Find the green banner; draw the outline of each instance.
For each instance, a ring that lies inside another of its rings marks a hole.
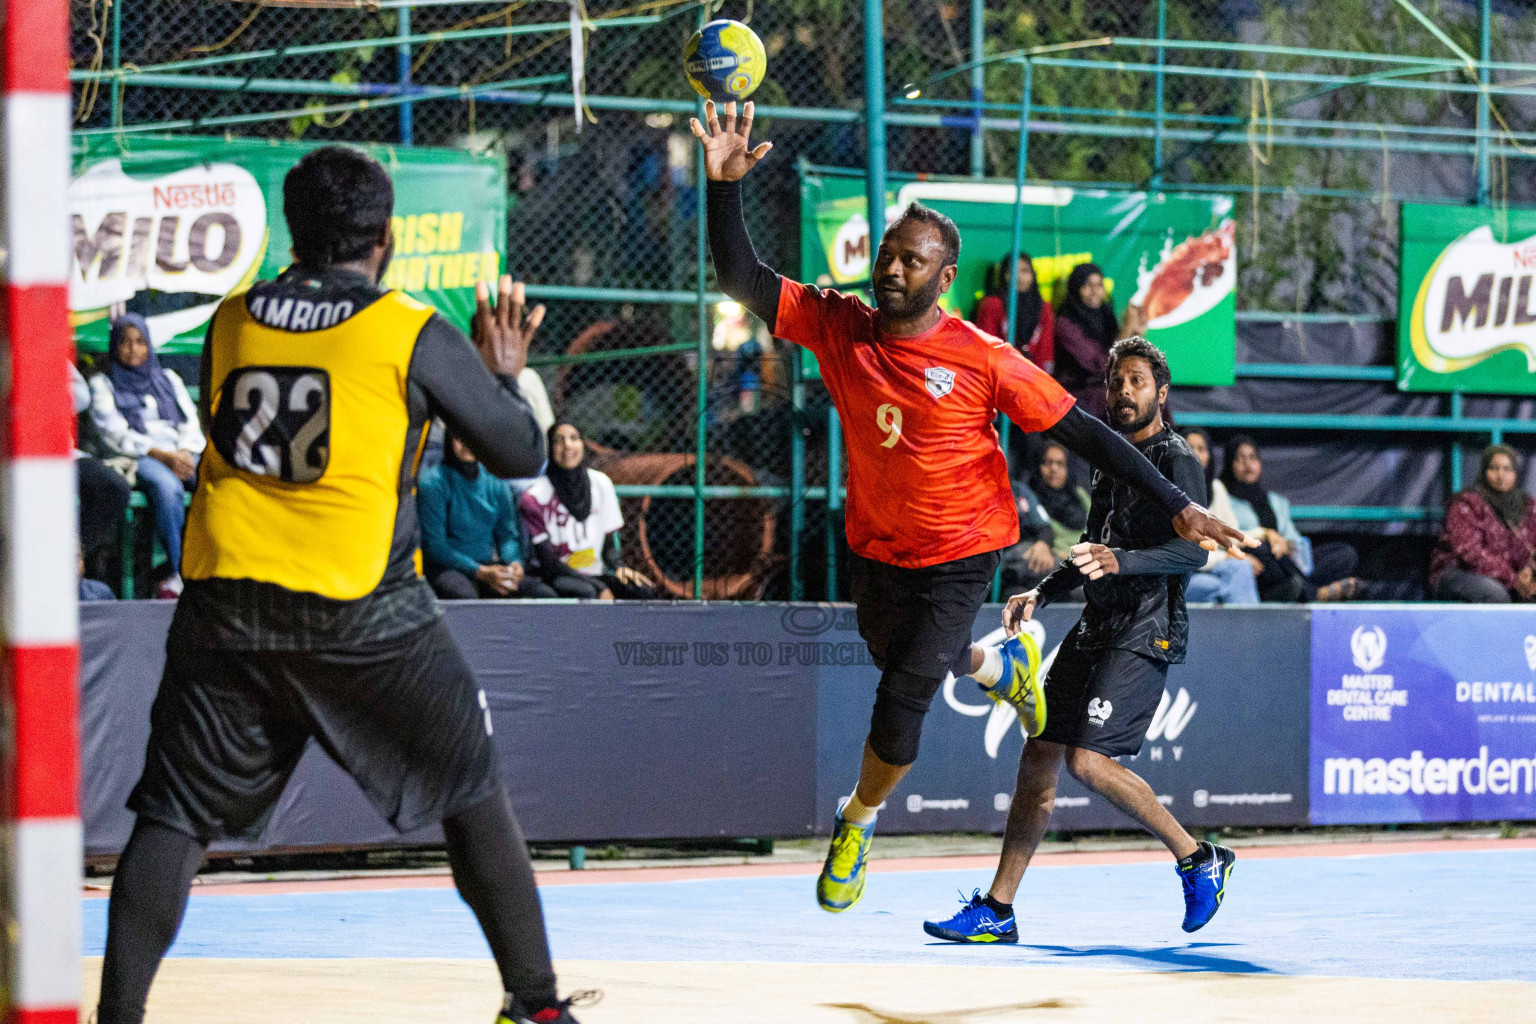
[[[1081,262],[1100,264],[1118,314],[1134,301],[1150,316],[1147,337],[1166,352],[1175,383],[1193,385],[1228,385],[1234,382],[1236,257],[1231,197],[1108,192],[1027,185],[1023,190],[1022,251],[1032,257],[1044,299],[1059,306],[1070,271]],[[987,267],[1011,251],[1015,188],[1010,184],[959,182],[913,182],[887,193],[887,221],[913,200],[951,216],[961,231],[962,249],[956,282],[940,300],[945,309],[968,317],[982,296]],[[802,275],[806,281],[826,287],[866,286],[871,268],[863,181],[856,177],[802,175]]]
[[[1401,219],[1398,388],[1409,391],[1536,394],[1536,296],[1532,293],[1536,270],[1536,209],[1521,209],[1403,204]]]
[[[204,329],[221,297],[258,279],[273,277],[290,263],[290,238],[282,213],[283,175],[314,145],[205,138],[133,139],[126,151],[106,137],[77,141],[69,197],[73,234],[70,305],[77,344],[85,350],[103,351],[110,319],[124,310],[146,315],[156,348],[167,353],[200,351]],[[474,310],[474,283],[497,278],[504,261],[507,198],[504,160],[444,149],[365,147],[388,168],[395,187],[395,254],[384,283],[433,306],[465,330]]]

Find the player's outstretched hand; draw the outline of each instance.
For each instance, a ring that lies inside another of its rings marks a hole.
[[[525,314],[526,293],[523,282],[514,282],[510,276],[504,275],[499,279],[495,305],[491,306],[489,285],[483,280],[476,285],[476,308],[471,325],[472,339],[487,367],[494,373],[516,377],[525,366],[530,343],[546,312],[545,305],[539,304]]]
[[[1112,548],[1101,544],[1082,542],[1071,547],[1069,553],[1072,563],[1080,572],[1091,580],[1096,580],[1107,574],[1114,574],[1119,572],[1118,560]]]
[[[1192,502],[1173,518],[1174,529],[1183,539],[1198,544],[1207,551],[1226,550],[1233,558],[1245,558],[1243,548],[1257,546],[1256,542],[1244,536],[1242,532],[1222,522],[1201,505]]]
[[[739,124],[734,101],[725,105],[725,121],[723,129],[716,115],[716,106],[712,100],[705,103],[707,132],[696,117],[690,119],[691,129],[703,144],[706,176],[710,181],[738,181],[772,149],[772,142],[762,142],[754,148],[750,146],[750,131],[754,115],[754,103],[746,101]]]
[[[1003,612],[1003,626],[1010,636],[1016,634],[1023,624],[1031,619],[1039,600],[1039,591],[1037,589],[1014,595],[1008,599]]]

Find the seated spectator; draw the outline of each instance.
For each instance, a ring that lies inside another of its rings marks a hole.
[[[577,426],[561,418],[548,431],[549,458],[545,475],[534,482],[519,498],[519,508],[532,541],[537,575],[560,596],[588,599],[648,599],[656,596],[652,581],[629,567],[617,566],[617,532],[624,523],[614,485],[607,475],[584,466],[586,455],[585,442]]]
[[[184,494],[194,483],[199,460],[206,443],[198,422],[197,410],[178,374],[162,368],[151,343],[148,325],[143,317],[129,312],[113,322],[110,333],[108,370],[91,378],[92,419],[107,453],[136,459],[136,486],[146,494],[158,535],[170,560],[171,575],[161,586],[160,597],[173,599],[181,592],[180,568],[182,531],[185,515]]]
[[[524,366],[517,379],[521,394],[532,410],[535,420],[542,430],[548,431],[555,419],[547,390],[541,377],[533,367]]]
[[[1020,541],[1004,551],[1001,562],[1001,596],[1005,598],[1035,588],[1059,563],[1052,546],[1055,539],[1055,531],[1050,517],[1036,495],[1022,483],[1012,480],[1012,490],[1019,517]]]
[[[1021,252],[1018,260],[1015,338],[1017,348],[1048,373],[1052,371],[1054,360],[1054,311],[1042,298],[1031,257]],[[972,321],[978,328],[1001,339],[1007,340],[1007,290],[1009,286],[1009,260],[1006,256],[987,270],[986,295],[979,301],[973,313]]]
[[[1229,495],[1238,528],[1264,543],[1250,551],[1262,564],[1256,582],[1263,602],[1331,601],[1346,600],[1357,596],[1361,581],[1350,575],[1359,561],[1355,549],[1345,542],[1327,542],[1314,545],[1295,527],[1287,498],[1265,487],[1262,480],[1262,457],[1254,439],[1239,435],[1226,444],[1226,457],[1220,478]]]
[[[103,462],[81,451],[82,441],[79,437],[73,454],[77,480],[78,533],[82,552],[82,578],[98,584],[104,572],[104,555],[111,541],[121,527],[129,504],[131,489],[126,479]],[[77,420],[92,406],[90,386],[74,364],[69,363],[70,389]]]
[[[77,555],[77,577],[78,581],[77,598],[78,602],[110,601],[116,599],[114,593],[105,583],[85,576],[85,564],[83,553]]]
[[[1264,566],[1257,558],[1234,559],[1221,549],[1209,553],[1206,565],[1190,577],[1186,590],[1186,599],[1191,602],[1207,602],[1228,605],[1255,605],[1261,602],[1255,579]],[[1182,434],[1204,468],[1207,493],[1207,507],[1214,516],[1235,529],[1239,527],[1226,486],[1216,476],[1209,435],[1201,428],[1188,428]]]
[[[1532,568],[1536,552],[1536,502],[1518,486],[1518,465],[1515,451],[1504,445],[1492,445],[1482,453],[1479,475],[1474,487],[1454,496],[1448,507],[1441,537],[1431,558],[1429,574],[1431,590],[1435,600],[1474,603],[1504,603],[1536,600],[1536,568]]]
[[[1147,324],[1138,307],[1128,306],[1124,326],[1116,317],[1106,289],[1102,269],[1094,263],[1083,263],[1074,268],[1069,277],[1063,302],[1055,317],[1053,377],[1075,397],[1084,411],[1102,419],[1105,414],[1105,380],[1109,350],[1115,341],[1142,332]]]
[[[1038,498],[1050,518],[1053,531],[1052,554],[1059,559],[1068,557],[1072,546],[1080,541],[1087,522],[1090,498],[1086,489],[1071,480],[1066,449],[1056,442],[1047,442],[1041,450],[1040,463],[1036,472],[1029,480],[1029,488]]]
[[[421,472],[418,483],[417,502],[425,575],[440,599],[505,598],[554,598],[555,590],[525,572],[529,553],[520,515],[516,511],[508,483],[483,470],[471,450],[449,431],[445,435],[442,462]]]

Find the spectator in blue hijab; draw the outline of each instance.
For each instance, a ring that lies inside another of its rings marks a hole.
[[[111,323],[107,371],[91,377],[91,416],[107,454],[136,460],[135,486],[145,494],[155,520],[157,533],[169,557],[172,574],[161,587],[160,596],[172,598],[180,594],[181,537],[185,517],[184,492],[194,484],[199,458],[207,443],[199,426],[196,408],[178,374],[162,367],[152,345],[148,324],[140,314],[126,313]]]

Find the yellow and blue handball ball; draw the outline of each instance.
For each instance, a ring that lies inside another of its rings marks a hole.
[[[720,103],[746,100],[764,79],[767,67],[766,53],[762,41],[751,28],[740,22],[728,19],[719,19],[708,23],[695,33],[686,46],[684,53],[686,75],[692,87],[702,96]]]

